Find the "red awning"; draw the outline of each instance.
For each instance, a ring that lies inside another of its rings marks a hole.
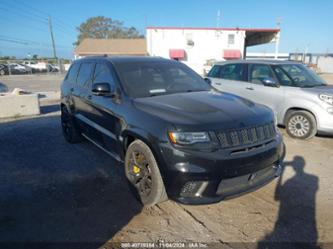
[[[169,57],[172,59],[181,59],[185,58],[185,50],[181,49],[170,49],[169,52]]]
[[[224,50],[223,57],[223,58],[228,59],[240,59],[241,57],[241,52],[238,50]]]

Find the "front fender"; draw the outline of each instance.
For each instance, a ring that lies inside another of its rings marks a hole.
[[[124,152],[123,155],[123,159],[125,158],[126,148],[127,139],[128,137],[132,137],[136,139],[139,139],[145,143],[151,150],[159,167],[159,169],[161,173],[162,179],[164,180],[166,173],[166,166],[162,156],[162,152],[159,146],[159,143],[163,142],[156,136],[155,136],[147,131],[136,127],[133,127],[123,130],[121,134],[122,146]]]

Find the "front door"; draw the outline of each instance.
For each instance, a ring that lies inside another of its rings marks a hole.
[[[249,68],[248,73],[249,71],[248,79],[251,86],[246,92],[246,98],[258,103],[265,105],[269,107],[277,113],[279,113],[280,108],[283,106],[285,95],[284,91],[284,87],[282,87],[277,83],[276,87],[274,86],[266,86],[263,84],[263,80],[268,79],[272,79],[278,82],[278,80],[275,75],[270,65],[262,64],[249,64]]]
[[[94,128],[98,134],[96,142],[110,152],[117,154],[119,153],[118,148],[119,148],[118,143],[119,128],[118,125],[120,121],[117,114],[119,102],[117,97],[103,96],[99,96],[92,94],[91,90],[93,86],[91,86],[87,101],[89,101],[89,118],[94,124]],[[106,62],[97,62],[96,65],[92,81],[92,85],[96,83],[108,83],[112,89],[117,89],[113,70],[111,66]]]

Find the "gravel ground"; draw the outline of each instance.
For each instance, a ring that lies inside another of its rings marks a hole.
[[[332,182],[333,172],[333,138],[317,137],[309,141],[292,140],[285,135],[285,142],[287,147],[286,166],[281,183],[277,180],[254,192],[241,197],[211,205],[193,206],[183,205],[169,201],[148,209],[143,209],[130,192],[126,183],[122,166],[97,148],[88,142],[72,145],[65,142],[61,133],[58,107],[54,106],[43,107],[44,114],[38,117],[0,122],[0,242],[39,242],[58,243],[55,248],[73,248],[77,244],[81,248],[113,248],[116,242],[188,241],[197,242],[216,242],[208,247],[225,248],[264,248],[262,242],[267,241],[322,243],[320,248],[333,248],[333,186]],[[309,248],[302,244],[299,248]]]

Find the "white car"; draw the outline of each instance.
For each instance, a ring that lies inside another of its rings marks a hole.
[[[23,63],[24,65],[36,70],[37,71],[46,71],[47,69],[47,64],[43,62],[28,61],[24,61]]]

